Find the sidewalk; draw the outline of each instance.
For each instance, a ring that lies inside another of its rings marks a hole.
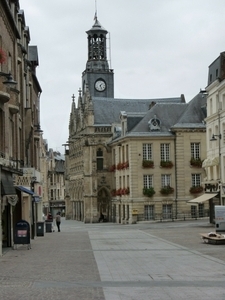
[[[193,242],[188,247],[188,241],[191,241],[190,235],[195,236],[203,230],[200,222],[184,223],[120,225],[107,223],[95,224],[84,224],[80,222],[62,220],[62,232],[45,233],[44,237],[37,237],[32,243],[32,249],[27,251],[25,245],[16,250],[9,250],[0,260],[0,300],[30,300],[34,299],[57,300],[77,299],[86,300],[126,300],[130,299],[139,300],[149,299],[154,300],[225,300],[225,260],[219,258],[219,251],[224,253],[225,245],[215,246],[203,244],[198,236],[195,242],[196,248],[203,252],[196,251]],[[183,231],[188,237],[185,246],[180,243],[181,239],[178,233]],[[169,231],[169,235],[165,236],[165,230]]]

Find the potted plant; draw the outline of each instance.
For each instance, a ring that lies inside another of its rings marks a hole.
[[[123,166],[123,164],[122,163],[118,163],[117,166],[117,170],[122,170]]]
[[[113,189],[111,192],[111,194],[113,197],[116,196],[116,189]]]
[[[201,168],[202,166],[202,160],[199,158],[194,158],[192,157],[190,161],[190,164],[191,166]]]
[[[130,190],[128,186],[125,190],[125,194],[128,195],[130,194]]]
[[[125,169],[129,168],[129,161],[125,161],[127,162],[123,163],[123,169]]]
[[[191,194],[194,194],[203,192],[203,187],[201,186],[192,186],[189,191]]]
[[[160,165],[162,168],[172,168],[173,166],[173,165],[172,161],[167,161],[161,160]]]
[[[121,196],[122,194],[122,189],[121,188],[117,190],[116,191],[116,196]]]
[[[168,185],[163,187],[162,187],[160,191],[160,193],[164,195],[168,195],[174,192],[174,188],[173,188]]]
[[[155,193],[155,191],[153,187],[148,187],[150,188],[143,188],[143,195],[150,197],[152,197]]]
[[[3,50],[3,49],[0,48],[0,64],[2,64],[6,62],[6,54]]]
[[[154,168],[154,162],[151,160],[143,160],[142,163],[143,168]]]
[[[111,172],[115,172],[116,168],[115,164],[113,165],[109,168],[110,173]]]

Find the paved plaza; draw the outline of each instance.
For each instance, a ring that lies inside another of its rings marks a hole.
[[[45,233],[44,237],[37,237],[31,241],[32,250],[28,250],[24,244],[16,250],[8,249],[0,259],[0,300],[23,300],[67,300],[71,299],[88,300],[148,300],[225,300],[225,245],[212,245],[204,244],[200,237],[200,233],[207,233],[215,230],[206,219],[201,220],[152,223],[141,223],[133,225],[119,225],[110,223],[90,224],[85,224],[75,221],[62,219],[62,232]]]

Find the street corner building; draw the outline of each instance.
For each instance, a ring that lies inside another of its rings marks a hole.
[[[206,124],[205,119],[207,115],[206,105],[207,97],[200,92],[187,104],[183,94],[173,98],[141,99],[122,99],[114,98],[114,70],[110,69],[107,57],[107,32],[96,17],[94,24],[91,29],[87,31],[87,46],[88,58],[85,69],[82,74],[82,87],[79,91],[77,105],[73,94],[69,125],[69,138],[65,146],[65,184],[66,218],[78,220],[88,223],[98,222],[100,215],[104,214],[104,220],[124,224],[129,224],[147,220],[179,218],[186,214],[194,216],[208,216],[209,210],[209,203],[204,201],[192,203],[187,202],[201,196],[205,191],[204,181],[207,177],[206,170],[202,166],[202,162],[207,158],[206,137]],[[216,186],[213,195],[218,200],[218,192]]]
[[[20,9],[19,1],[1,0],[0,3],[0,183],[0,222],[1,226],[0,235],[0,256],[5,248],[14,246],[15,226],[21,220],[25,220],[29,223],[31,239],[35,237],[36,231],[36,222],[42,220],[42,181],[40,169],[41,138],[40,122],[40,96],[42,91],[36,75],[36,69],[39,64],[38,59],[38,51],[37,46],[30,46],[30,36],[29,27],[26,27],[24,11]]]

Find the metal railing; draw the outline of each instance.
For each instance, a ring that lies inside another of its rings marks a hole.
[[[173,213],[167,213],[155,214],[148,216],[143,215],[145,214],[138,214],[137,217],[137,221],[164,221],[187,220],[199,219],[207,217],[209,217],[209,211],[208,209],[206,210],[202,210],[194,212],[187,211],[177,212],[178,213],[171,212]]]

